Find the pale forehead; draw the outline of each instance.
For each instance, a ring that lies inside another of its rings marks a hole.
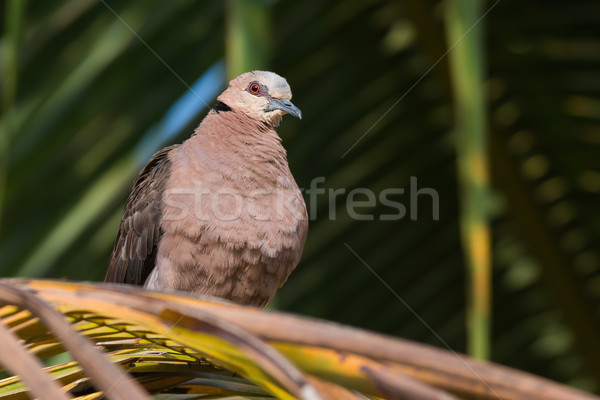
[[[244,87],[250,83],[255,81],[267,87],[269,92],[273,96],[281,97],[283,96],[291,98],[291,90],[286,80],[282,77],[272,72],[266,71],[253,71],[241,75],[233,80],[231,83],[239,85]]]

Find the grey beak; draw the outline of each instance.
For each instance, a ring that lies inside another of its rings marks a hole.
[[[277,110],[281,110],[297,118],[302,119],[302,114],[300,110],[289,100],[281,99],[271,98],[265,109],[266,112]]]

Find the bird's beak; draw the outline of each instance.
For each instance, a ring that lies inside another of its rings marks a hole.
[[[302,114],[300,110],[289,100],[281,99],[271,98],[266,107],[265,110],[266,111],[282,110],[290,115],[300,119],[302,119]]]

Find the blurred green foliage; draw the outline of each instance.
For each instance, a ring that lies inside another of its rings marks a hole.
[[[278,295],[278,308],[360,326],[465,352],[466,264],[460,238],[461,194],[458,184],[456,154],[466,145],[455,136],[456,83],[449,71],[449,41],[443,25],[448,6],[444,1],[380,0],[243,2],[50,0],[38,1],[8,0],[0,3],[2,34],[0,41],[2,109],[0,156],[0,192],[2,211],[0,230],[0,273],[4,276],[66,277],[77,280],[102,280],[132,178],[150,155],[139,151],[149,131],[160,129],[170,106],[212,66],[225,58],[229,75],[257,66],[285,75],[294,92],[294,103],[303,110],[304,120],[285,119],[279,130],[298,184],[307,189],[314,177],[325,177],[326,194],[307,200],[315,213],[302,262]],[[600,3],[594,0],[481,2],[481,13],[494,6],[474,32],[483,43],[484,87],[491,175],[494,191],[490,199],[493,275],[492,360],[595,391],[600,381],[600,50]],[[405,194],[392,196],[417,215],[390,222],[377,217],[397,211],[377,200],[375,207],[357,208],[358,213],[375,215],[373,221],[351,219],[345,206],[349,191],[362,186],[378,194],[388,188],[405,188]],[[418,188],[433,188],[439,195],[439,221],[432,217],[432,196],[421,195],[411,204],[411,177],[418,177]],[[203,111],[167,142],[179,142],[187,138],[203,116]],[[401,302],[369,269],[373,269],[402,298]]]

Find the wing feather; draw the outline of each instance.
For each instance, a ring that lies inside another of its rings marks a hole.
[[[139,285],[143,285],[145,281],[155,266],[157,246],[161,235],[160,221],[162,196],[170,173],[170,164],[169,153],[179,145],[175,145],[166,148],[156,153],[139,173],[134,182],[132,191],[127,201],[105,278],[105,282],[124,283]]]

